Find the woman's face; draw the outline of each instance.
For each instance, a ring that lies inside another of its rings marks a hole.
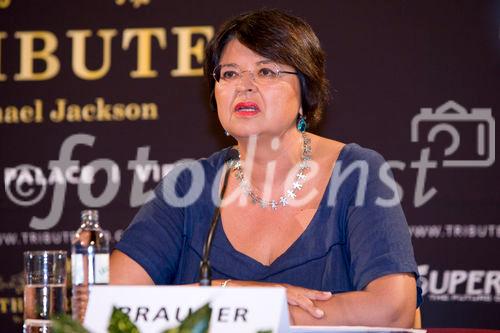
[[[295,130],[296,119],[301,106],[300,93],[300,84],[297,75],[291,74],[283,74],[271,83],[261,84],[254,82],[251,72],[256,76],[259,65],[268,60],[240,43],[236,38],[227,43],[222,53],[220,65],[228,65],[240,68],[243,73],[242,77],[231,84],[223,83],[215,83],[215,95],[219,119],[223,127],[236,139],[245,139],[252,135],[265,135],[271,137],[280,137],[290,131]],[[277,63],[280,71],[297,72],[293,67]]]

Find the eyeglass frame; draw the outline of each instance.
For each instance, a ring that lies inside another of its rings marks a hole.
[[[216,71],[224,66],[231,66],[236,68],[240,70],[240,75],[239,79],[243,78],[242,74],[245,72],[249,72],[252,73],[252,81],[255,82],[255,74],[253,70],[241,70],[240,66],[236,64],[218,64],[214,69],[212,75],[213,77],[215,82],[220,83],[221,77],[219,74],[219,80],[217,80],[216,75]],[[276,78],[280,77],[282,73],[287,74],[291,74],[296,75],[300,78],[299,74],[301,74],[299,72],[295,72],[283,70],[282,71],[279,67],[275,62],[269,61],[261,61],[256,64],[273,64],[276,68],[277,73]]]

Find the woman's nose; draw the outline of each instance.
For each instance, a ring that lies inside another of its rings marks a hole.
[[[255,89],[255,82],[254,73],[250,71],[242,71],[240,77],[238,80],[236,87],[238,90],[247,91],[251,91]]]

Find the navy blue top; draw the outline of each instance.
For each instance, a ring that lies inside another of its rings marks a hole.
[[[388,274],[408,272],[418,275],[406,219],[399,203],[383,208],[377,200],[389,200],[395,197],[394,187],[390,187],[392,175],[382,169],[384,177],[380,177],[379,171],[386,162],[377,152],[350,143],[341,150],[328,186],[324,193],[318,209],[305,231],[284,253],[268,266],[261,263],[235,249],[228,240],[220,222],[214,236],[210,257],[213,279],[227,279],[278,282],[337,293],[349,291],[361,290],[371,281]],[[224,149],[205,159],[177,164],[155,189],[155,197],[143,206],[125,232],[116,247],[143,267],[156,284],[184,284],[197,282],[202,251],[215,207],[212,197],[212,183],[219,184],[221,168],[228,149]],[[417,287],[417,307],[421,302],[421,289]],[[175,196],[184,198],[174,200]]]

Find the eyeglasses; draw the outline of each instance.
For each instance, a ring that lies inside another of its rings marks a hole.
[[[256,65],[255,70],[242,70],[237,64],[224,64],[216,66],[213,72],[213,76],[216,82],[225,85],[231,85],[236,84],[239,80],[243,78],[243,73],[248,72],[255,83],[261,85],[267,85],[275,83],[282,74],[291,74],[298,75],[298,72],[294,72],[281,70],[277,64],[272,62],[261,62]]]

